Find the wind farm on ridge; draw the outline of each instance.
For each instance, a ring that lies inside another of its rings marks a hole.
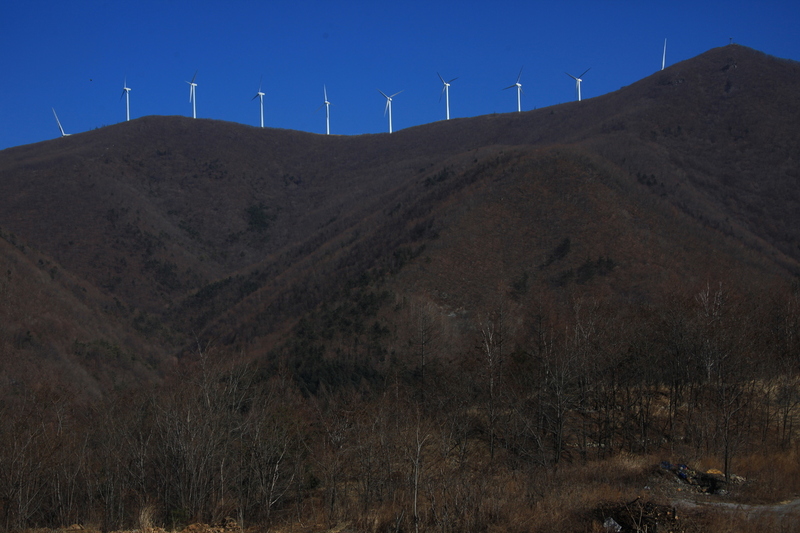
[[[445,97],[445,120],[450,120],[451,116],[450,99],[450,86],[459,76],[446,81],[437,71],[437,76],[442,84],[439,101]],[[394,133],[392,108],[393,98],[403,92],[403,90],[398,91],[393,94],[389,95],[378,89],[379,93],[385,98],[384,116],[388,118],[388,133]],[[189,86],[189,100],[192,110],[192,118],[197,118],[196,96],[198,84],[196,80],[199,71],[195,71],[191,81],[185,81]],[[323,102],[316,110],[325,107],[325,135],[331,135],[330,109],[331,103],[328,98],[327,86],[323,84]],[[522,112],[522,96],[523,92],[521,78],[524,67],[521,67],[515,82],[502,90],[516,89],[517,112]],[[267,94],[262,90],[263,84],[263,75],[256,94],[251,100],[259,99],[260,119],[259,123],[261,128],[265,128],[264,113],[264,98]],[[577,77],[565,71],[566,75],[575,80],[575,101],[582,101],[581,88],[582,78],[591,68],[590,66]],[[131,88],[127,85],[127,75],[124,79],[122,93],[120,100],[124,97],[126,101],[126,121],[130,121],[130,94]],[[53,107],[53,113],[62,138],[69,135],[65,131]],[[666,63],[666,46],[667,42],[665,38],[663,48],[661,62],[661,70],[664,70]]]

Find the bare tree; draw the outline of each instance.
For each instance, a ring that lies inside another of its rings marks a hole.
[[[496,425],[498,414],[498,398],[501,374],[502,356],[502,314],[488,319],[481,324],[481,346],[483,358],[487,390],[486,407],[489,441],[490,457],[494,459],[495,449]]]
[[[544,370],[544,388],[545,414],[552,439],[553,454],[552,458],[554,463],[558,463],[563,452],[568,413],[574,406],[574,384],[577,367],[577,360],[575,352],[568,349],[564,342],[559,342],[552,330],[544,340],[542,346],[542,358]]]
[[[6,530],[21,530],[26,528],[41,511],[46,497],[48,474],[53,443],[51,437],[49,426],[43,417],[36,398],[26,395],[15,405],[13,410],[6,409],[3,414],[0,432],[0,497],[3,502],[3,520]]]
[[[231,484],[234,496],[239,507],[240,521],[247,515],[270,523],[272,512],[285,498],[293,487],[297,474],[297,457],[300,447],[300,434],[295,416],[287,407],[294,404],[292,398],[293,392],[282,379],[278,378],[264,388],[254,399],[248,411],[247,419],[242,431],[241,444],[230,457],[232,461],[238,461],[238,467],[232,470],[236,475]]]
[[[409,456],[412,466],[412,476],[411,474],[412,487],[413,517],[415,532],[419,531],[420,518],[419,507],[419,499],[423,468],[423,451],[426,443],[430,436],[421,426],[419,413],[417,413],[417,421],[414,433],[414,439],[409,449]]]

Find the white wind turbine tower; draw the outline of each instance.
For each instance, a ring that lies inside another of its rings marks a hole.
[[[440,102],[441,100],[441,96],[444,95],[446,99],[446,120],[450,119],[449,91],[450,84],[458,78],[454,78],[446,82],[437,71],[437,75],[443,83],[442,93],[440,93]]]
[[[62,137],[65,137],[71,135],[66,133],[65,132],[60,122],[54,109],[55,108],[52,108],[53,112],[54,115],[58,125]]]
[[[193,118],[197,119],[196,118],[196,89],[197,85],[195,82],[197,71],[196,71],[191,81],[191,82],[186,81],[190,86],[190,101],[192,104]]]
[[[570,74],[565,72],[568,76],[576,80],[576,86],[577,100],[581,102],[581,87],[582,77],[589,71],[591,67],[590,67],[580,75],[576,77]]]
[[[664,70],[665,66],[666,50],[667,43],[667,39],[665,37],[664,44],[662,58],[661,70]]]
[[[126,78],[125,78],[122,91],[121,99],[123,96],[126,97],[126,121],[130,120],[129,94],[131,90],[127,85]]]
[[[327,94],[326,87],[327,86],[323,85],[324,99],[323,103],[315,111],[315,112],[319,110],[322,106],[326,106],[326,134],[330,136],[330,117],[329,108],[331,103],[328,99]]]
[[[264,111],[263,98],[265,94],[262,90],[263,76],[261,82],[260,80],[259,88],[255,96],[250,100],[255,100],[256,98],[260,98],[260,122],[261,128],[264,128]]]
[[[398,92],[391,95],[391,96],[387,95],[378,89],[378,90],[387,100],[384,112],[384,115],[388,114],[389,133],[391,134],[393,130],[392,129],[392,101],[393,97],[394,97],[402,92],[402,90]]]
[[[522,67],[518,75],[516,83],[503,89],[505,90],[517,87],[517,96],[518,112],[521,112],[521,102],[522,84],[520,83],[521,75],[522,71],[524,67]]]

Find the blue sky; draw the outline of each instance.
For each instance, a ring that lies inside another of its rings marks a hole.
[[[799,1],[572,1],[476,2],[398,1],[368,2],[256,1],[141,1],[129,0],[53,2],[8,0],[0,5],[0,43],[3,51],[0,84],[0,149],[51,139],[60,135],[50,108],[55,108],[66,131],[73,134],[125,121],[125,101],[120,99],[125,78],[130,89],[132,119],[148,115],[192,115],[187,82],[197,70],[197,116],[259,126],[259,106],[254,97],[263,75],[266,126],[324,134],[323,83],[331,102],[331,133],[353,135],[386,132],[385,102],[378,89],[390,94],[403,90],[393,101],[394,131],[446,118],[437,71],[446,79],[458,78],[451,86],[451,116],[455,118],[516,111],[516,92],[502,89],[513,84],[522,66],[522,111],[574,100],[574,83],[564,71],[577,75],[591,67],[581,87],[584,100],[613,91],[660,70],[663,41],[667,38],[667,66],[733,41],[779,57],[800,60]]]

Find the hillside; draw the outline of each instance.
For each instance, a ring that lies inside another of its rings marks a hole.
[[[62,291],[71,292],[68,274],[123,310],[107,318],[122,338],[143,337],[161,345],[161,359],[206,336],[265,354],[274,344],[273,336],[368,272],[389,272],[392,290],[476,315],[489,311],[490,301],[517,284],[525,293],[563,300],[571,292],[569,279],[600,269],[603,280],[579,287],[618,298],[654,298],[681,283],[701,285],[722,275],[748,284],[797,274],[800,257],[798,169],[800,106],[788,91],[800,74],[797,63],[772,58],[736,44],[682,62],[611,94],[534,111],[439,122],[385,135],[325,136],[178,117],[150,117],[0,153],[0,224],[7,239],[49,257]],[[123,350],[132,350],[137,343],[127,340]],[[76,339],[61,343],[61,352]]]
[[[124,527],[150,532],[200,521],[282,530],[595,531],[612,514],[619,521],[670,519],[679,531],[735,530],[726,514],[699,507],[686,493],[722,486],[735,502],[774,503],[800,494],[797,430],[800,420],[800,104],[789,91],[800,78],[800,64],[734,45],[708,51],[605,96],[532,111],[443,121],[380,135],[326,136],[180,117],[147,117],[59,139],[0,151],[0,447],[0,530],[87,523],[107,532]],[[676,485],[688,471],[705,486]],[[745,519],[740,531],[770,529]],[[689,509],[680,525],[673,506]],[[793,517],[780,515],[770,525],[789,524]]]

